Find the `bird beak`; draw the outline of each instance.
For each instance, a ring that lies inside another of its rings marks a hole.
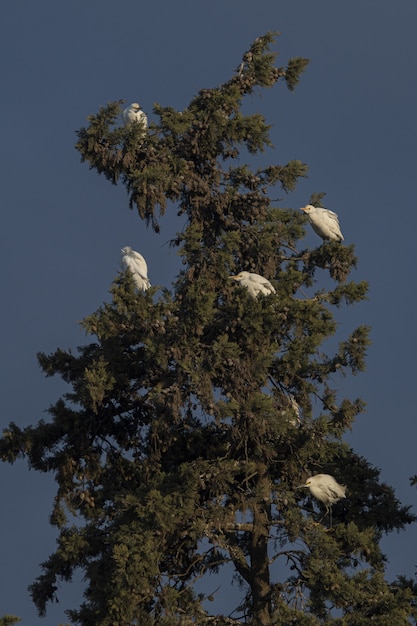
[[[234,275],[233,276],[229,276],[230,279],[233,279],[235,280],[239,277],[235,275]]]
[[[301,207],[302,208],[298,209],[302,211],[305,212],[305,207]]]
[[[296,487],[295,488],[295,489],[299,489],[307,487],[307,485],[303,484],[304,485],[300,485]]]

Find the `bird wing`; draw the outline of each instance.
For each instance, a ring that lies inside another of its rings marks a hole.
[[[138,270],[146,276],[148,271],[147,264],[144,258],[141,254],[137,252],[132,250],[131,255],[132,259],[134,262]]]
[[[143,111],[139,110],[136,111],[131,109],[127,109],[123,114],[123,119],[125,124],[134,123],[134,122],[139,123],[145,128],[147,128],[147,116]]]
[[[262,283],[265,288],[268,292],[269,293],[276,293],[276,291],[272,284],[271,284],[269,280],[265,279],[265,281],[266,282]]]
[[[315,210],[315,212],[322,214],[320,215],[325,215],[332,216],[337,218],[338,216],[335,212],[329,209],[322,208],[318,207],[316,207]]]
[[[130,107],[124,110],[122,114],[122,118],[125,125],[129,124],[132,121],[131,116],[131,111]]]
[[[135,284],[137,285],[138,289],[145,291],[151,286],[149,279],[146,277],[144,277],[139,274],[134,274],[133,276]]]
[[[139,276],[143,279],[146,280],[148,279],[147,275],[147,271],[146,264],[144,266],[141,262],[134,260],[133,261],[132,266],[134,269],[134,273]]]
[[[343,236],[341,232],[340,226],[337,214],[331,211],[329,211],[325,214],[324,218],[327,223],[328,226],[335,235],[339,237],[343,240]]]
[[[317,208],[308,215],[314,231],[322,238],[329,238],[333,239],[335,235],[337,239],[344,240],[343,236],[341,232],[337,214],[330,210],[322,208]]]
[[[345,487],[339,485],[335,480],[334,484],[326,484],[325,487],[330,501],[332,502],[336,502],[340,499],[345,497]]]
[[[147,118],[146,114],[142,111],[138,111],[136,116],[136,120],[141,123],[145,127],[143,128],[147,128],[148,124]]]
[[[122,257],[122,264],[125,270],[128,269],[130,270],[132,274],[139,274],[142,278],[147,279],[147,266],[145,261],[142,256],[142,258],[137,259],[131,255],[126,255]]]
[[[144,262],[144,265],[127,255],[122,258],[122,263],[125,270],[129,270],[138,289],[145,291],[151,286],[150,282],[147,276],[146,266],[146,262]]]
[[[248,280],[252,281],[258,285],[259,286],[263,286],[269,289],[270,290],[274,290],[273,286],[272,285],[269,280],[262,276],[258,274],[254,273],[249,273],[248,277]]]
[[[322,214],[324,215],[322,216],[330,222],[337,223],[338,226],[339,224],[338,216],[335,212],[328,210],[326,210],[326,212]]]
[[[242,282],[248,289],[252,295],[256,296],[260,292],[265,295],[269,295],[271,293],[275,293],[275,290],[269,280],[258,274],[254,273],[249,273],[243,277]]]
[[[122,257],[122,265],[125,271],[126,270],[130,270],[132,274],[136,272],[136,265],[134,260],[131,256],[127,255],[126,255]]]
[[[339,492],[331,486],[329,485],[328,484],[326,488],[327,490],[329,499],[334,500],[336,500],[340,498]]]
[[[151,285],[147,275],[147,264],[143,256],[129,247],[122,248],[123,255],[121,261],[123,269],[131,272],[134,281],[138,289],[146,291]]]

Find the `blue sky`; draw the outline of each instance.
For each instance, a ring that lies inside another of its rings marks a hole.
[[[108,290],[119,269],[120,247],[130,245],[146,256],[151,283],[170,286],[180,266],[175,253],[165,244],[180,227],[174,209],[161,221],[161,235],[153,234],[128,207],[127,194],[87,168],[74,148],[76,130],[102,105],[114,100],[139,101],[151,120],[154,102],[183,109],[200,88],[212,87],[229,78],[252,41],[269,30],[278,30],[279,65],[284,65],[291,56],[306,56],[312,60],[294,94],[279,86],[246,99],[245,111],[262,113],[273,127],[271,135],[275,148],[261,157],[267,162],[284,163],[296,157],[310,165],[309,177],[279,205],[296,209],[306,203],[312,192],[326,191],[325,205],[338,213],[347,245],[353,242],[360,262],[354,278],[370,281],[370,301],[337,313],[342,337],[362,322],[373,327],[366,372],[358,377],[337,380],[341,394],[365,399],[367,408],[347,437],[357,451],[382,470],[382,479],[394,486],[402,503],[416,505],[416,490],[408,486],[409,475],[417,473],[415,389],[417,385],[416,345],[415,232],[417,224],[415,193],[417,82],[416,0],[353,0],[348,3],[302,0],[218,0],[137,1],[73,0],[69,3],[42,0],[36,3],[8,2],[1,7],[0,45],[3,62],[0,114],[3,122],[1,143],[3,224],[0,251],[5,281],[1,314],[3,334],[2,383],[3,389],[2,426],[13,420],[20,426],[36,423],[65,389],[61,381],[42,376],[34,354],[82,345],[88,341],[77,322],[109,299]],[[39,573],[39,565],[54,550],[55,532],[47,523],[55,490],[52,477],[31,472],[23,461],[12,466],[0,465],[1,507],[0,613],[20,614],[24,626],[65,622],[64,608],[79,605],[80,584],[61,587],[60,604],[52,607],[46,619],[38,618],[26,589]],[[400,573],[413,575],[417,559],[417,527],[384,540],[390,577]],[[305,245],[317,246],[317,237],[309,231]]]

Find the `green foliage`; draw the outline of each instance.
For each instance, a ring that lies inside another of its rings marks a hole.
[[[140,129],[132,127],[112,129],[121,110],[121,100],[101,108],[98,114],[89,117],[90,127],[79,129],[77,146],[83,160],[113,183],[121,179],[130,193],[130,207],[136,206],[141,218],[146,219],[158,231],[157,213],[164,215],[168,200],[177,201],[183,199],[180,205],[182,212],[206,210],[208,202],[218,221],[227,219],[230,192],[227,172],[223,173],[215,165],[216,160],[225,161],[238,158],[240,146],[244,146],[253,154],[271,145],[268,134],[269,128],[260,114],[242,115],[240,108],[243,97],[258,87],[271,87],[283,76],[292,88],[305,66],[302,59],[295,59],[289,66],[290,78],[286,77],[286,70],[272,67],[275,54],[268,51],[274,35],[269,33],[256,40],[244,57],[237,74],[218,88],[201,90],[185,111],[177,112],[170,107],[154,106],[154,112],[160,119],[160,125],[151,125],[145,144]],[[264,185],[242,204],[240,193],[238,199],[246,214],[269,204],[262,187],[280,181],[285,191],[294,189],[297,178],[306,174],[306,166],[297,160],[285,166],[274,166],[259,174]],[[223,185],[227,186],[226,194],[220,192]],[[217,187],[221,195],[213,193]]]
[[[398,502],[392,489],[379,481],[379,471],[355,453],[342,437],[365,407],[363,400],[345,398],[339,389],[342,376],[363,372],[370,331],[365,323],[340,338],[337,317],[342,306],[364,301],[368,285],[348,280],[357,263],[353,246],[322,242],[313,250],[301,250],[305,219],[298,211],[272,205],[271,191],[292,192],[308,168],[299,160],[260,169],[242,161],[242,153],[253,157],[270,144],[269,128],[261,114],[243,115],[240,108],[245,95],[283,81],[292,91],[308,61],[296,57],[284,68],[275,68],[272,32],[254,41],[231,79],[217,88],[201,90],[182,113],[157,104],[153,109],[160,122],[150,126],[145,142],[134,128],[114,128],[121,103],[112,103],[89,118],[91,125],[79,131],[77,147],[84,161],[113,183],[123,182],[141,218],[158,230],[158,220],[172,200],[188,222],[172,242],[185,264],[172,290],[136,292],[130,274],[118,276],[112,287],[112,299],[82,322],[92,341],[75,354],[60,349],[37,357],[46,376],[60,375],[72,389],[48,409],[49,420],[23,430],[11,423],[0,442],[0,457],[10,463],[23,454],[35,470],[54,473],[58,489],[50,521],[60,531],[56,550],[42,566],[43,572],[31,587],[32,596],[41,614],[56,596],[60,581],[68,581],[81,569],[86,582],[84,603],[68,613],[74,624],[163,626],[194,624],[312,625],[405,624],[414,613],[415,590],[409,581],[387,582],[379,542],[383,534],[411,523],[415,517]],[[229,618],[211,611],[210,599],[195,590],[195,582],[222,571],[225,565],[232,567],[242,594]],[[298,488],[309,474],[328,472],[347,487],[347,500],[334,504],[332,529],[323,506]],[[255,299],[229,276],[243,270],[259,273],[272,281],[277,293]]]
[[[21,621],[21,618],[14,616],[9,615],[5,615],[1,617],[0,618],[0,626],[12,626],[12,625],[17,623],[17,622]]]
[[[300,79],[300,76],[306,68],[309,62],[309,60],[301,57],[291,58],[285,71],[285,79],[287,86],[290,91],[294,90]]]

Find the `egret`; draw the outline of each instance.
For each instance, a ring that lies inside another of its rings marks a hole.
[[[141,123],[145,131],[148,125],[147,118],[146,114],[141,110],[141,106],[137,103],[133,103],[123,111],[122,116],[123,121],[126,127],[127,126],[133,123]]]
[[[147,264],[143,256],[139,253],[131,249],[131,247],[127,246],[121,249],[122,255],[121,263],[124,270],[129,270],[131,273],[136,286],[140,291],[146,291],[151,285],[147,275]]]
[[[268,295],[276,293],[275,289],[268,279],[265,278],[258,274],[245,271],[241,271],[239,274],[228,277],[238,282],[247,289],[252,298],[256,298],[260,293],[264,295]]]
[[[295,426],[299,426],[301,423],[300,408],[294,396],[290,393],[288,393],[288,397],[290,404],[291,408],[292,408],[295,415],[295,416],[291,417],[290,421],[291,425]]]
[[[308,487],[311,493],[314,497],[325,505],[327,514],[329,514],[330,522],[330,528],[332,525],[332,504],[339,501],[341,499],[346,498],[346,487],[339,484],[334,477],[328,474],[318,474],[307,478],[305,483],[296,488],[303,488]]]
[[[313,205],[307,205],[300,209],[307,215],[314,231],[324,240],[331,240],[339,242],[344,240],[340,227],[337,214],[327,209],[311,206]]]

